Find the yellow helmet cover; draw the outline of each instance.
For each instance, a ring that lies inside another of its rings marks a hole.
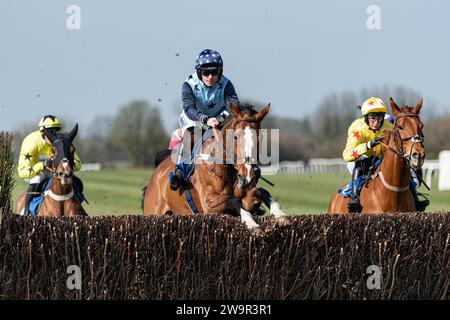
[[[47,115],[43,117],[42,117],[40,121],[39,122],[39,130],[42,132],[44,128],[57,128],[61,129],[62,127],[62,125],[59,119],[56,117],[52,115]]]
[[[361,107],[361,112],[363,116],[373,112],[380,112],[387,113],[387,109],[383,101],[379,98],[375,97],[371,97],[365,101],[364,102]]]

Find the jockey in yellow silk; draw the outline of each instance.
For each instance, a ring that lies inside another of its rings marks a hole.
[[[372,97],[363,102],[361,109],[362,117],[354,121],[348,129],[348,134],[347,143],[343,153],[344,160],[348,162],[347,166],[352,176],[352,193],[348,205],[349,213],[360,212],[360,204],[358,192],[358,187],[356,181],[361,175],[366,173],[371,164],[375,162],[376,158],[382,158],[380,142],[383,139],[383,130],[393,128],[394,119],[387,114],[387,109],[383,101],[380,98]],[[410,185],[410,189],[414,199],[417,211],[423,211],[430,204],[428,199],[420,201],[417,195],[417,189],[420,184],[415,172],[411,169],[411,179],[415,182]]]
[[[45,115],[39,122],[38,130],[35,131],[27,135],[23,141],[21,147],[18,162],[18,173],[19,177],[24,179],[29,185],[27,192],[25,203],[25,215],[29,215],[29,205],[34,195],[37,194],[36,190],[40,182],[44,180],[48,175],[44,169],[51,165],[52,144],[49,139],[45,136],[44,128],[55,134],[62,129],[62,124],[58,118],[52,115]],[[76,152],[74,155],[74,171],[80,170],[81,166],[81,162],[79,157]]]
[[[348,130],[348,136],[346,146],[343,152],[343,159],[348,162],[347,166],[352,176],[352,194],[348,206],[349,212],[359,212],[360,205],[356,181],[369,167],[375,157],[382,158],[380,142],[385,129],[394,127],[389,121],[385,121],[385,117],[387,109],[383,101],[380,98],[372,97],[363,102],[361,109],[362,117],[354,121],[350,126]]]

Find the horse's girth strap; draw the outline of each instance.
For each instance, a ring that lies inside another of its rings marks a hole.
[[[51,196],[49,197],[56,201],[64,201],[68,200],[72,198],[74,194],[74,192],[72,189],[70,193],[63,195],[59,195],[55,194],[50,190],[48,190],[44,192],[44,196]]]
[[[189,207],[194,215],[198,213],[198,210],[194,203],[192,195],[188,188],[184,189],[185,197]]]
[[[388,189],[395,192],[403,192],[409,190],[409,186],[401,187],[390,185],[385,179],[383,174],[381,170],[380,171],[372,175],[371,178],[373,179],[379,176],[383,185]]]

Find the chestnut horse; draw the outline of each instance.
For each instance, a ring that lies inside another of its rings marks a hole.
[[[260,112],[247,112],[239,110],[237,106],[229,105],[232,117],[220,130],[216,129],[212,138],[203,142],[202,149],[212,149],[210,154],[202,154],[202,158],[197,158],[195,170],[189,180],[188,187],[198,213],[207,213],[220,214],[225,213],[240,214],[242,222],[251,230],[257,233],[261,233],[261,228],[253,219],[251,213],[242,206],[245,202],[251,208],[258,200],[255,196],[256,189],[250,190],[247,186],[252,185],[252,181],[256,181],[254,168],[251,164],[254,159],[249,154],[257,154],[254,149],[259,145],[251,142],[257,141],[261,122],[269,111],[270,105],[265,106]],[[184,215],[191,215],[192,211],[188,204],[183,190],[172,191],[169,186],[168,174],[174,170],[174,164],[171,157],[166,157],[156,168],[144,192],[143,209],[145,215],[174,213]],[[231,130],[234,136],[233,159],[232,164],[218,162],[212,159],[226,159],[227,141],[226,136]],[[281,210],[272,212],[280,221],[285,219],[286,215]],[[212,148],[218,141],[224,148]]]
[[[392,98],[390,98],[390,103],[393,115],[395,119],[394,128],[388,131],[383,139],[382,148],[383,159],[381,163],[372,175],[366,188],[364,183],[360,193],[360,200],[363,213],[408,212],[416,212],[415,203],[409,187],[409,183],[411,175],[410,168],[417,169],[421,167],[425,158],[424,137],[422,131],[423,125],[420,119],[419,114],[423,100],[422,98],[413,109],[406,106],[399,108]],[[331,197],[328,209],[328,213],[334,213],[343,214],[348,213],[347,204],[350,198],[344,198],[336,192]]]
[[[48,190],[44,194],[44,199],[36,216],[67,216],[86,215],[86,214],[80,202],[75,194],[73,182],[74,174],[73,170],[75,149],[72,142],[76,135],[78,130],[78,125],[76,125],[69,133],[61,134],[53,134],[44,128],[45,134],[52,143],[52,163],[50,168],[46,168],[43,170],[50,170],[52,179]],[[16,205],[16,212],[20,213],[23,208],[25,200],[25,194],[22,194],[19,198]]]

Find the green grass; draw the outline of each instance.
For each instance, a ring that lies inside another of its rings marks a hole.
[[[117,170],[107,169],[96,172],[81,172],[77,173],[84,183],[84,193],[90,204],[83,203],[86,210],[90,215],[113,215],[136,214],[142,214],[141,205],[142,189],[148,182],[153,170],[133,169],[125,169]],[[13,191],[14,204],[18,195],[26,190],[27,184],[16,176],[16,187]]]
[[[142,214],[141,207],[142,189],[148,182],[152,171],[140,169],[108,169],[97,172],[82,172],[78,174],[85,184],[85,194],[90,204],[84,206],[90,215],[107,215]],[[326,212],[331,194],[336,190],[338,186],[348,181],[351,176],[344,174],[286,175],[288,174],[265,176],[276,185],[272,187],[261,180],[259,186],[267,189],[281,204],[287,213],[294,214],[318,214]],[[431,203],[426,211],[450,211],[450,191],[437,191],[437,178],[432,181],[432,190],[428,193]],[[26,189],[26,183],[16,176],[16,187],[13,191],[13,197],[14,203],[18,195]]]

